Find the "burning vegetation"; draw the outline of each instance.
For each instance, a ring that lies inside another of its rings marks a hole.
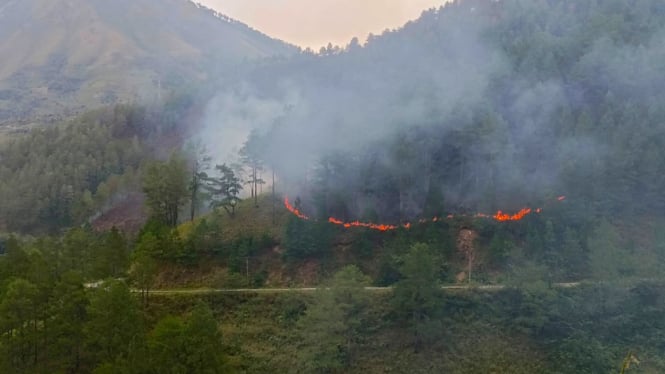
[[[445,217],[447,219],[454,219],[460,217],[468,217],[489,219],[493,219],[499,222],[519,221],[531,214],[541,214],[544,208],[526,208],[526,207],[513,214],[504,213],[501,209],[493,215],[481,213],[476,213],[472,215],[461,214],[459,215],[450,214]],[[347,222],[334,217],[329,217],[328,222],[335,225],[341,226],[345,228],[361,227],[379,231],[391,231],[400,228],[411,229],[412,223],[408,222],[398,225],[357,221]],[[284,197],[284,207],[293,214],[301,219],[310,220],[310,217],[303,213],[299,207],[292,205],[287,197]],[[434,217],[430,219],[420,219],[417,223],[422,224],[430,222],[437,222],[443,219],[439,217]],[[559,196],[556,200],[560,202],[565,200],[566,196]]]

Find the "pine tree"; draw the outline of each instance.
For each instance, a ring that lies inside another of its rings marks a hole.
[[[154,162],[148,165],[146,169],[143,181],[143,188],[146,198],[146,203],[150,210],[153,217],[172,227],[178,224],[179,211],[186,202],[189,197],[187,185],[187,174],[186,161],[176,154],[173,154],[168,162]]]
[[[362,344],[367,327],[367,308],[369,304],[368,295],[364,288],[369,285],[369,279],[356,266],[350,265],[337,272],[325,289],[318,290],[313,303],[307,310],[305,315],[299,322],[299,330],[303,341],[299,353],[299,362],[304,372],[326,372],[345,369],[353,366],[357,347]]]
[[[239,179],[235,174],[233,170],[225,164],[217,165],[215,169],[221,174],[219,177],[208,177],[206,187],[211,196],[211,207],[216,208],[222,207],[232,218],[235,214],[235,209],[237,204],[240,200],[239,196],[242,186]]]
[[[403,278],[394,286],[393,304],[396,312],[412,332],[412,342],[413,348],[417,352],[424,343],[438,333],[440,327],[437,318],[437,311],[442,297],[439,285],[437,259],[430,251],[429,247],[425,244],[415,244],[409,250],[400,269]]]
[[[130,359],[132,349],[143,344],[144,335],[143,328],[143,323],[137,303],[130,290],[122,281],[110,281],[95,291],[91,298],[87,311],[89,318],[84,327],[86,339],[86,349],[91,355],[95,362],[114,365]]]

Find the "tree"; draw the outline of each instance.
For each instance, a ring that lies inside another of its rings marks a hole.
[[[412,343],[416,353],[424,341],[436,333],[439,328],[436,313],[441,300],[441,292],[438,279],[438,259],[430,251],[429,247],[425,244],[414,244],[405,256],[400,271],[403,277],[395,286],[393,297],[393,304],[396,312],[411,330],[413,337]]]
[[[108,233],[104,233],[98,246],[97,254],[93,260],[95,261],[95,275],[97,279],[103,279],[109,277],[119,277],[126,271],[129,263],[129,248],[126,240],[122,234],[117,228],[113,227]]]
[[[205,146],[200,141],[190,145],[189,153],[190,157],[191,178],[188,186],[190,195],[190,221],[193,221],[196,213],[196,210],[200,203],[200,194],[208,177],[207,171],[210,167],[210,163],[212,159],[209,155]]]
[[[553,224],[551,220],[548,220],[545,225],[545,228],[543,236],[543,256],[544,262],[548,267],[548,277],[547,275],[548,283],[551,285],[557,277],[557,275],[561,273],[562,269],[561,263],[563,259],[561,257],[559,250]]]
[[[14,236],[10,236],[5,243],[5,254],[0,257],[0,280],[8,279],[13,276],[21,276],[28,273],[31,265],[30,263],[30,259],[22,243]]]
[[[353,37],[347,46],[346,49],[347,52],[355,52],[359,51],[362,47],[360,44],[359,40],[357,37]]]
[[[583,279],[587,273],[588,263],[588,255],[582,247],[580,242],[575,232],[571,228],[567,228],[564,233],[564,236],[562,242],[562,257],[565,262],[565,277],[564,281],[571,281],[581,279]]]
[[[224,364],[222,338],[217,322],[214,317],[212,311],[207,304],[201,303],[197,303],[188,319],[184,330],[185,352],[186,357],[185,361],[189,373],[208,373],[212,374],[224,372]]]
[[[189,197],[187,185],[187,168],[185,160],[179,154],[173,154],[167,162],[153,162],[146,167],[143,182],[143,190],[146,196],[146,203],[150,210],[153,217],[172,227],[176,226],[178,222],[179,210],[186,202]]]
[[[364,288],[369,285],[369,279],[356,266],[350,265],[336,273],[327,288],[318,290],[313,303],[307,310],[305,315],[299,322],[299,329],[302,340],[302,346],[299,352],[299,361],[305,371],[310,372],[324,372],[344,369],[353,365],[356,348],[363,342],[363,335],[367,327],[367,319],[366,310],[369,304],[368,295]]]
[[[133,171],[145,157],[144,150],[137,136],[136,128],[127,128],[128,123],[143,121],[133,116],[131,121],[127,121],[129,110],[117,107],[110,107],[92,111],[49,128],[36,131],[0,144],[0,158],[2,162],[0,169],[0,215],[10,231],[19,231],[36,233],[49,232],[54,233],[66,227],[84,223],[106,199],[118,191],[109,188],[105,182],[115,175],[124,175]],[[20,153],[26,149],[32,149],[30,155]]]
[[[294,216],[290,216],[287,221],[284,236],[284,246],[286,250],[283,255],[287,260],[295,260],[305,258],[317,254],[325,254],[330,250],[332,238],[331,225],[326,222],[314,222],[303,220]]]
[[[280,133],[285,126],[282,116],[273,121],[271,128],[263,135],[263,149],[261,153],[262,154],[266,164],[270,168],[271,174],[271,190],[272,220],[274,226],[276,223],[276,204],[278,203],[276,195],[276,170],[279,165],[280,156],[283,152],[282,148],[283,144],[279,141]],[[293,107],[292,105],[286,105],[284,108],[284,113],[288,113],[292,111]]]
[[[76,228],[68,231],[64,236],[62,240],[62,258],[64,269],[73,270],[90,277],[92,267],[91,265],[93,261],[92,254],[97,242],[95,235],[90,230],[82,228]]]
[[[84,288],[82,279],[78,273],[68,272],[63,275],[61,281],[56,284],[49,302],[49,315],[53,316],[46,327],[49,336],[48,355],[65,372],[77,373],[81,371],[84,355],[84,326],[87,320],[87,308],[89,301]]]
[[[576,334],[562,340],[554,347],[550,350],[549,354],[551,358],[553,372],[562,373],[578,373],[582,374],[603,373],[616,373],[616,369],[613,364],[615,358],[611,350],[593,337],[580,334]]]
[[[16,278],[8,284],[0,305],[0,368],[4,372],[10,372],[25,373],[30,372],[37,362],[37,346],[40,340],[37,317],[38,313],[38,288],[27,280]]]
[[[156,373],[171,373],[175,374],[198,373],[204,373],[214,374],[224,372],[223,348],[220,334],[217,324],[209,307],[205,304],[199,303],[194,308],[185,322],[179,317],[168,316],[160,320],[150,334],[148,341],[152,370]]]
[[[260,174],[264,167],[264,159],[263,154],[265,145],[263,136],[262,138],[257,130],[252,130],[246,141],[240,151],[241,160],[250,170],[249,179],[245,182],[251,185],[251,197],[253,197],[255,201],[255,206],[258,207],[258,186],[263,184],[266,182],[260,178]]]
[[[147,305],[149,301],[149,293],[153,285],[155,277],[157,273],[157,264],[150,254],[144,251],[137,251],[131,271],[132,278],[141,291],[141,298],[144,305]]]
[[[467,265],[466,264],[467,272],[467,279],[470,284],[471,282],[474,262],[476,259],[477,252],[476,250],[478,233],[476,231],[466,228],[462,228],[457,236],[457,249],[460,253],[466,257]]]
[[[181,240],[178,230],[170,227],[156,220],[149,220],[144,226],[140,232],[138,241],[135,248],[135,253],[145,253],[156,259],[181,260],[185,255],[184,250],[184,246]]]
[[[588,239],[589,257],[591,271],[593,279],[602,280],[611,280],[616,279],[620,276],[624,276],[629,275],[635,269],[633,255],[627,250],[622,247],[619,235],[614,227],[608,222],[603,220],[594,230]]]
[[[212,200],[211,205],[214,208],[222,207],[232,218],[235,214],[235,208],[238,202],[240,201],[239,194],[242,189],[239,178],[235,174],[233,170],[225,164],[215,166],[221,175],[218,177],[208,177],[207,182],[206,189],[210,192]]]
[[[184,324],[181,318],[172,316],[166,316],[157,323],[148,337],[148,349],[150,354],[151,366],[155,373],[187,373],[184,351],[186,348],[183,334],[184,330]]]
[[[86,339],[86,349],[91,355],[95,362],[111,365],[122,365],[119,363],[129,361],[133,349],[143,344],[143,323],[137,303],[130,290],[123,282],[110,280],[92,294],[87,311],[89,318],[84,327]]]

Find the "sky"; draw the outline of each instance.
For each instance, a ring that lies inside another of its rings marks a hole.
[[[355,35],[363,43],[369,33],[380,34],[383,30],[397,28],[409,21],[418,18],[423,10],[440,6],[448,0],[194,0],[208,7],[242,22],[268,35],[305,48],[309,47],[316,50],[330,42],[334,45],[345,46]]]

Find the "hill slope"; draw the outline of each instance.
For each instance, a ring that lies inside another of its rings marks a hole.
[[[0,0],[0,53],[3,57],[3,63],[0,67],[0,123],[21,120],[42,115],[60,115],[86,107],[121,101],[155,99],[159,94],[159,88],[164,89],[219,75],[219,70],[246,60],[292,53],[294,49],[286,44],[268,37],[246,26],[186,0],[119,0],[115,1],[95,0]]]

